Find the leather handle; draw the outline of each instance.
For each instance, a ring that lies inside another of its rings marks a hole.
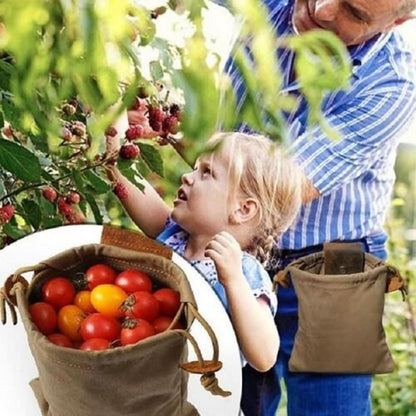
[[[169,248],[154,240],[147,237],[141,233],[111,226],[103,226],[103,229],[101,237],[101,244],[110,245],[118,247],[142,252],[154,254],[170,259],[172,258],[172,250]]]

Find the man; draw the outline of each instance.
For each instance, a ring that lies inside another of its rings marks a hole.
[[[336,91],[326,96],[323,105],[323,112],[329,123],[341,133],[343,140],[332,142],[318,126],[307,127],[307,105],[293,76],[293,53],[286,50],[277,50],[284,80],[283,92],[297,95],[299,107],[292,113],[286,115],[293,142],[294,152],[307,178],[305,202],[298,220],[277,244],[271,275],[295,259],[321,250],[324,242],[340,240],[361,242],[366,250],[381,258],[386,258],[385,243],[387,237],[383,225],[394,181],[394,163],[398,137],[407,126],[416,110],[416,60],[393,28],[411,17],[411,13],[416,7],[416,0],[263,0],[278,37],[315,29],[326,29],[336,33],[348,47],[353,65],[351,85],[348,91]],[[360,375],[291,373],[287,368],[297,328],[297,298],[292,286],[278,289],[279,306],[276,322],[281,338],[281,347],[275,367],[267,373],[259,373],[250,367],[244,368],[242,406],[245,416],[275,416],[281,396],[280,379],[285,379],[288,397],[288,416],[369,416],[371,412],[370,392],[372,376]],[[242,85],[231,60],[228,67],[238,91]]]

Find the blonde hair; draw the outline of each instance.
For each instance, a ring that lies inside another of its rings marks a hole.
[[[233,133],[223,132],[215,134],[207,143],[214,148],[219,147],[222,152],[226,152],[229,156],[229,171],[231,186],[230,198],[240,192],[246,196],[255,199],[258,203],[259,210],[258,215],[258,223],[247,247],[242,248],[254,255],[262,264],[267,264],[274,241],[280,237],[289,227],[296,217],[301,205],[302,175],[300,170],[294,162],[283,150],[269,139],[263,136],[237,132]]]

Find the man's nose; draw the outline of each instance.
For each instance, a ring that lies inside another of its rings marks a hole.
[[[193,172],[189,172],[187,173],[182,175],[182,182],[183,184],[192,185],[194,181],[193,176]]]
[[[338,13],[339,7],[339,0],[316,0],[315,6],[314,17],[317,21],[326,22],[330,22],[334,21]]]

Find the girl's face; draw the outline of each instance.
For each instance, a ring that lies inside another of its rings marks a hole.
[[[225,229],[229,222],[229,218],[234,201],[230,201],[229,197],[230,193],[229,164],[229,159],[221,151],[214,154],[203,155],[197,160],[193,171],[182,176],[182,184],[177,193],[177,197],[174,202],[174,208],[172,212],[172,219],[190,234],[200,234],[212,236]]]

